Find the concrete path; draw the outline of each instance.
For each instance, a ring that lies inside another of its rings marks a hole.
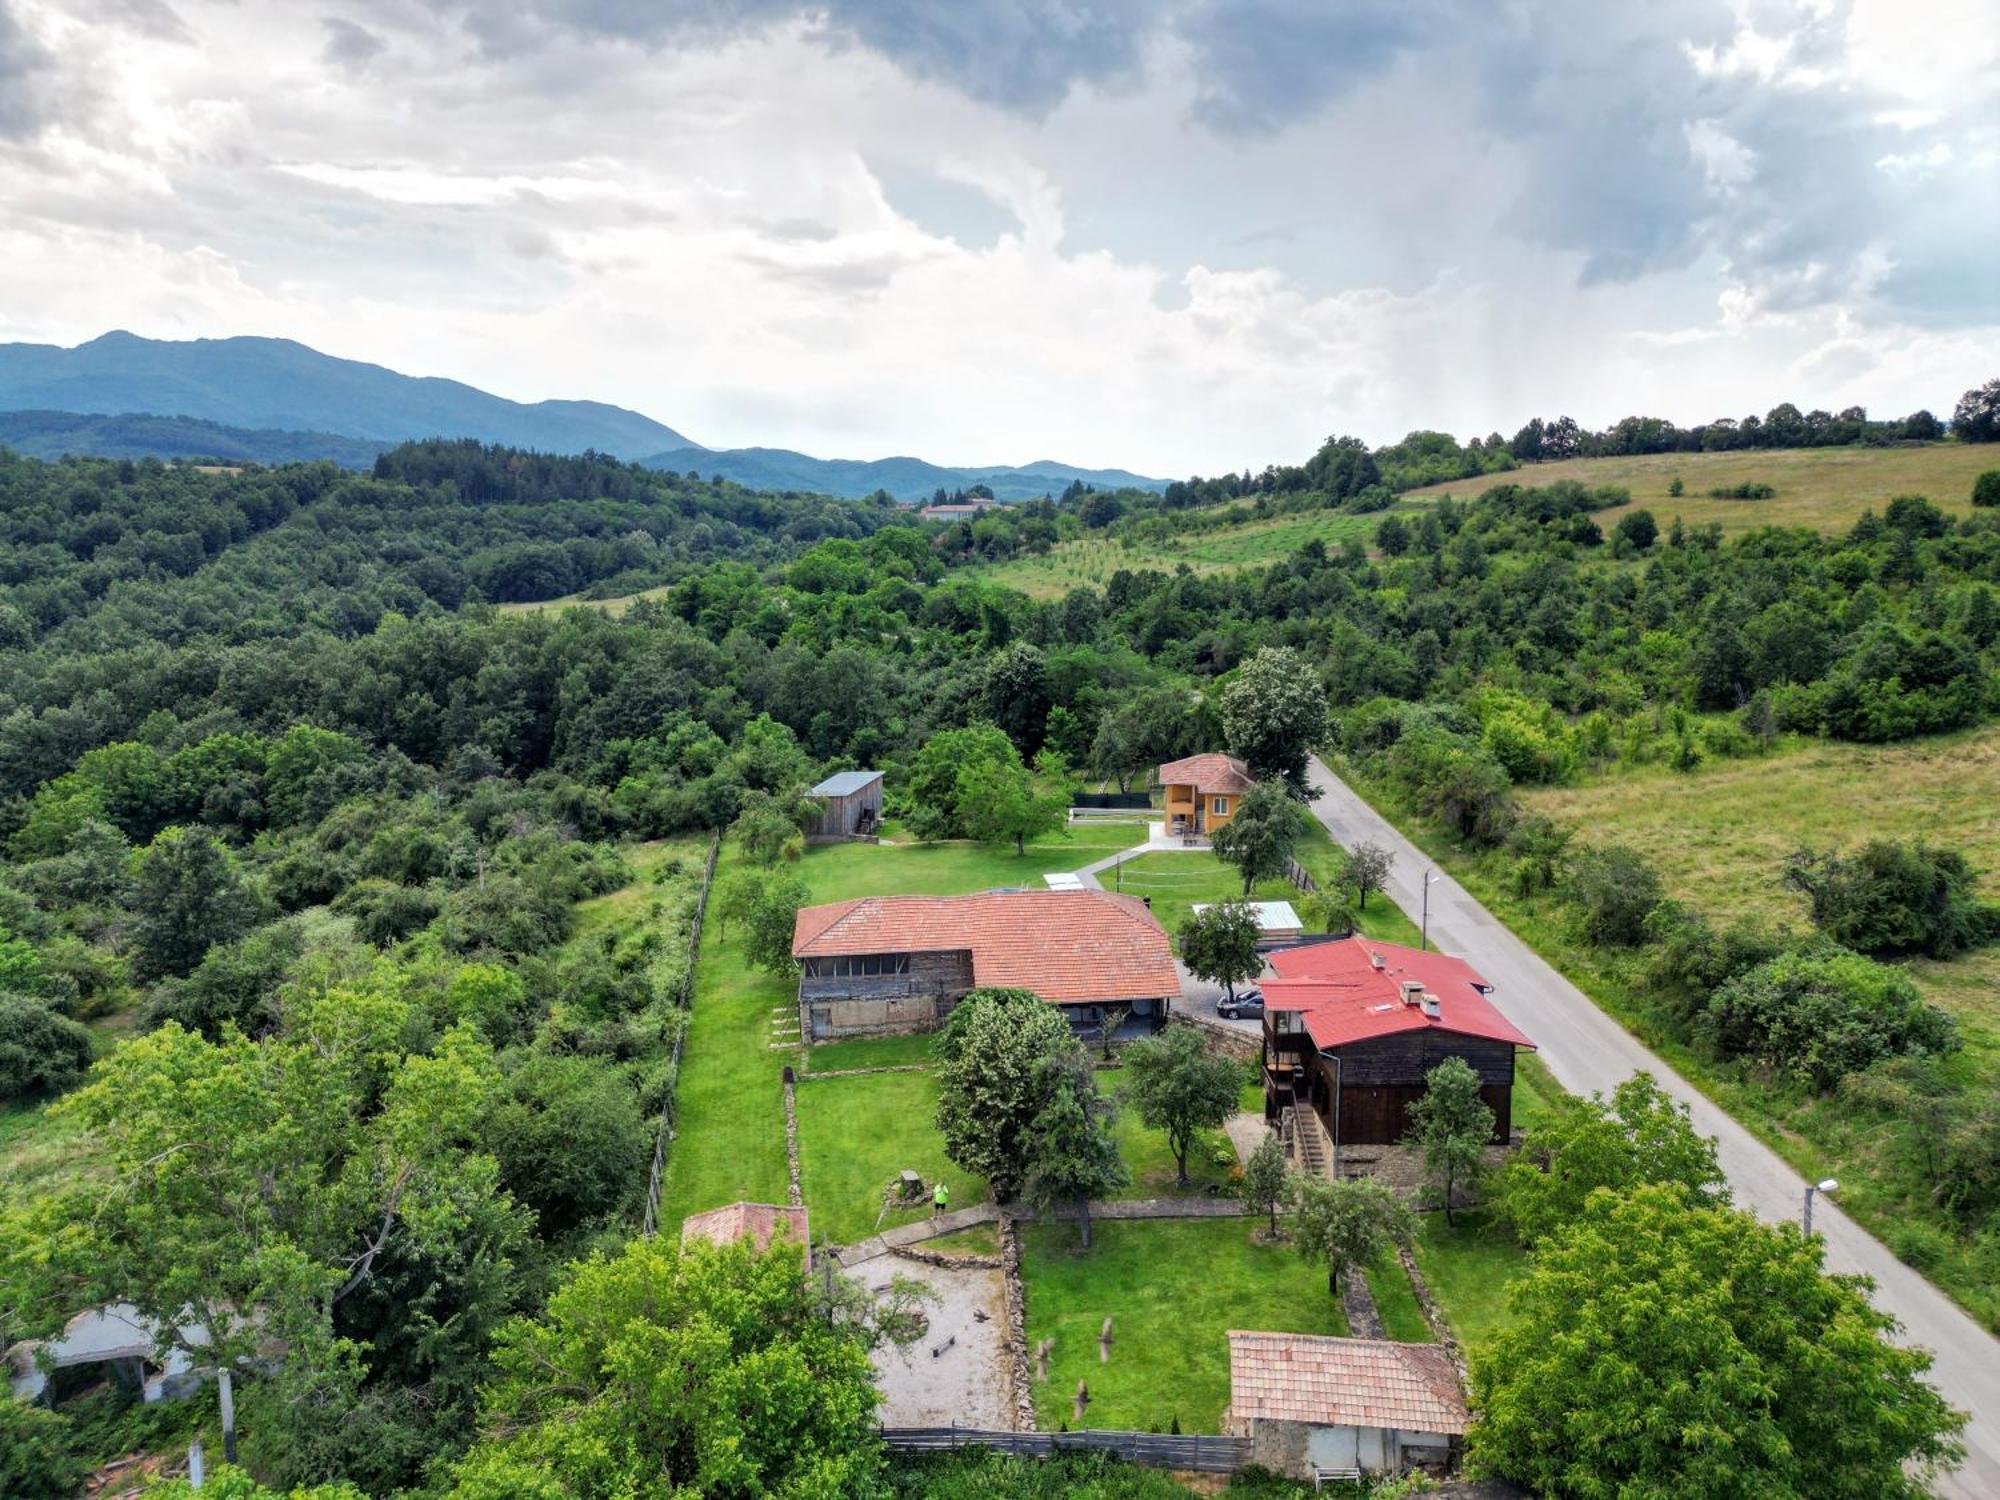
[[[1180,837],[1167,834],[1163,823],[1148,823],[1147,838],[1142,842],[1087,865],[1073,872],[1085,888],[1102,889],[1101,873],[1150,852],[1172,852],[1177,853],[1206,851],[1211,847],[1206,839],[1198,839],[1191,845]]]
[[[1493,1002],[1530,1037],[1560,1084],[1575,1093],[1608,1092],[1635,1071],[1650,1071],[1666,1091],[1690,1106],[1695,1128],[1718,1139],[1718,1157],[1739,1205],[1771,1222],[1797,1220],[1805,1182],[1785,1161],[1669,1067],[1528,947],[1449,876],[1439,870],[1429,890],[1430,945],[1465,959],[1496,986]],[[1982,1500],[2000,1497],[2000,1343],[1950,1300],[1823,1197],[1814,1206],[1814,1228],[1825,1235],[1829,1270],[1866,1273],[1876,1281],[1875,1304],[1902,1323],[1906,1339],[1935,1353],[1932,1381],[1950,1402],[1971,1413],[1965,1465],[1939,1482],[1939,1493]],[[1415,921],[1421,916],[1428,858],[1315,758],[1310,767],[1314,814],[1338,843],[1374,842],[1395,855],[1386,893]]]
[[[950,1211],[889,1229],[869,1238],[838,1250],[838,1257],[843,1266],[851,1268],[889,1253],[894,1249],[917,1244],[978,1225],[998,1222],[1001,1216],[999,1207],[989,1202]]]

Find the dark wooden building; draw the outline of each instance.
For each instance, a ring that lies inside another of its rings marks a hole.
[[[796,920],[793,953],[800,965],[799,998],[801,1034],[813,1040],[927,1030],[941,1024],[961,997],[973,988],[1022,988],[1063,1009],[1078,1029],[1094,1028],[1108,1007],[1141,1021],[1162,1025],[1181,986],[1170,939],[1140,899],[1097,890],[992,891],[957,897],[915,896],[871,897],[800,909]]]
[[[819,801],[821,811],[808,837],[834,839],[873,836],[880,827],[883,807],[883,773],[869,769],[835,773],[812,788],[809,795]]]
[[[1331,1165],[1332,1148],[1399,1143],[1410,1129],[1409,1109],[1424,1094],[1426,1074],[1447,1058],[1460,1057],[1480,1076],[1482,1097],[1495,1114],[1495,1142],[1505,1142],[1511,1133],[1511,1098],[1517,1049],[1534,1047],[1486,998],[1491,988],[1469,965],[1445,955],[1354,937],[1276,952],[1270,962],[1280,977],[1266,981],[1263,1049],[1267,1120],[1280,1130],[1300,1164],[1321,1170]]]

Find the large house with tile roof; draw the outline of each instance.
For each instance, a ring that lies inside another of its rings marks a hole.
[[[1266,979],[1263,1058],[1267,1119],[1279,1129],[1296,1161],[1312,1169],[1329,1170],[1341,1146],[1383,1146],[1401,1141],[1410,1127],[1409,1109],[1424,1093],[1427,1073],[1449,1057],[1463,1058],[1481,1078],[1481,1097],[1495,1113],[1495,1141],[1504,1143],[1511,1134],[1511,1097],[1517,1051],[1535,1046],[1488,999],[1493,987],[1463,961],[1446,955],[1356,936],[1277,951],[1268,960],[1277,977]]]
[[[1244,762],[1226,754],[1206,753],[1159,765],[1155,778],[1163,793],[1163,816],[1169,834],[1202,836],[1221,828],[1234,818],[1242,797],[1256,783]]]
[[[812,1040],[930,1030],[943,1023],[959,999],[973,988],[1013,987],[1028,990],[1064,1010],[1079,1029],[1097,1026],[1107,1006],[1154,1025],[1163,1024],[1180,987],[1171,940],[1141,900],[1100,890],[997,890],[971,895],[870,897],[804,908],[797,915],[792,952],[799,965],[800,1033]]]

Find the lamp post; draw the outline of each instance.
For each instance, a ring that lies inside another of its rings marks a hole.
[[[1420,947],[1427,952],[1427,943],[1429,889],[1439,878],[1430,869],[1426,869],[1422,883],[1422,918],[1420,932]]]
[[[1810,1237],[1812,1233],[1812,1217],[1814,1197],[1816,1193],[1832,1193],[1838,1190],[1839,1185],[1836,1179],[1828,1178],[1815,1183],[1808,1182],[1804,1190],[1802,1223],[1804,1235]]]

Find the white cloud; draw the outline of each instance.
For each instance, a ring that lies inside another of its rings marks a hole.
[[[1776,403],[1937,406],[1991,371],[2000,309],[1925,260],[1928,246],[1978,242],[1961,174],[1996,169],[1969,74],[1928,104],[1898,92],[1925,55],[1868,73],[1851,55],[1861,12],[1803,11],[1792,33],[1735,19],[1613,21],[1583,9],[1452,39],[1438,3],[1384,17],[1372,58],[1322,98],[1308,69],[1279,97],[1224,106],[1194,42],[1157,28],[1133,45],[1093,32],[1104,65],[1062,94],[1037,70],[1060,58],[1010,31],[1008,89],[963,87],[950,49],[985,32],[932,36],[907,67],[868,45],[869,27],[761,7],[756,27],[651,42],[643,32],[558,23],[521,8],[473,29],[415,0],[356,0],[342,16],[260,0],[186,0],[183,41],[134,38],[70,0],[14,0],[63,79],[89,80],[77,107],[0,138],[0,335],[72,342],[117,326],[172,337],[262,332],[524,398],[594,397],[644,409],[709,444],[773,443],[847,457],[911,451],[949,462],[1061,457],[1173,473],[1297,459],[1334,430],[1388,440],[1417,425],[1480,433],[1564,409],[1595,424],[1641,409],[1689,420]],[[899,174],[976,188],[1019,222],[983,238],[903,215],[883,184]],[[1884,213],[1926,170],[1960,174],[1957,220]],[[1908,282],[1946,307],[1918,318],[1888,299]]]

